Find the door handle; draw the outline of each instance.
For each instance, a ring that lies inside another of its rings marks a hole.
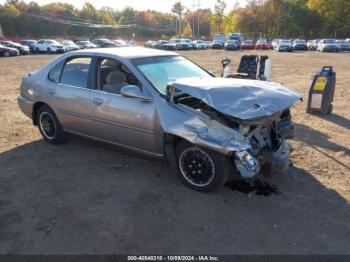
[[[53,95],[57,92],[56,91],[55,89],[50,89],[52,88],[48,89],[48,94]]]
[[[104,100],[99,98],[93,98],[92,101],[93,105],[98,106],[102,105],[104,102]]]

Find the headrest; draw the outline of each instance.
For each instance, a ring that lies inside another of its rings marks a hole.
[[[112,67],[116,69],[121,69],[121,65],[120,62],[116,61],[117,60],[108,59],[103,63],[103,67],[104,66]]]
[[[114,72],[110,72],[107,76],[106,81],[108,84],[116,84],[124,82],[126,82],[127,79],[125,74],[123,72],[119,71],[112,71]]]

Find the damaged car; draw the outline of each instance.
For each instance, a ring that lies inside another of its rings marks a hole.
[[[255,80],[220,78],[215,77],[209,72],[174,52],[142,48],[127,47],[121,48],[83,50],[75,51],[61,55],[37,71],[23,77],[18,102],[24,114],[31,118],[46,141],[52,144],[60,144],[65,142],[69,133],[76,134],[103,142],[121,146],[151,156],[166,159],[185,185],[197,191],[208,192],[218,189],[223,186],[230,176],[236,174],[244,178],[251,178],[256,176],[266,168],[273,174],[279,174],[288,170],[290,149],[286,140],[293,137],[293,124],[291,119],[290,108],[301,96],[282,84]]]

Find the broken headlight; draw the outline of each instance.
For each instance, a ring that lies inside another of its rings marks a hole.
[[[247,178],[253,177],[254,176],[259,173],[260,169],[260,164],[248,151],[244,150],[236,153],[236,158],[235,162],[236,166],[242,177]]]
[[[245,125],[241,125],[243,124],[239,125],[239,131],[243,136],[244,134],[244,136],[248,134],[250,130],[250,127]]]

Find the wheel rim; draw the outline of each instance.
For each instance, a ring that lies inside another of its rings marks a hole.
[[[54,120],[51,114],[47,112],[43,112],[40,114],[39,121],[40,128],[45,138],[46,138],[50,140],[54,139],[54,138],[56,134],[56,125]]]
[[[214,178],[215,174],[215,166],[213,161],[211,157],[204,151],[199,148],[194,147],[188,148],[182,152],[179,158],[179,165],[182,176],[190,183],[195,186],[201,187],[206,186],[211,183]]]

